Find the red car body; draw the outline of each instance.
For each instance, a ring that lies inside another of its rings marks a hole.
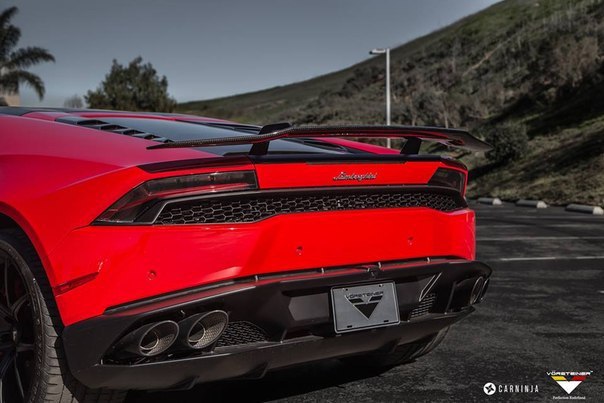
[[[54,294],[65,330],[66,348],[72,372],[85,385],[120,388],[171,387],[179,384],[246,375],[253,371],[234,362],[214,365],[230,365],[230,370],[216,369],[216,377],[192,366],[177,376],[168,374],[170,368],[183,368],[188,365],[172,359],[163,364],[164,378],[149,369],[158,362],[127,366],[142,368],[122,377],[107,375],[106,369],[114,371],[120,365],[102,359],[123,334],[143,322],[148,312],[163,312],[171,307],[201,301],[219,290],[223,293],[272,283],[282,275],[310,277],[321,271],[323,278],[333,277],[329,286],[339,285],[338,276],[366,266],[366,273],[381,272],[447,267],[450,272],[468,264],[467,273],[446,285],[450,291],[468,279],[488,279],[491,270],[475,260],[475,215],[464,203],[450,212],[424,207],[342,209],[278,214],[251,222],[217,223],[100,225],[96,220],[116,202],[140,185],[156,179],[222,172],[252,172],[257,180],[257,192],[363,188],[426,188],[438,169],[461,172],[464,182],[458,196],[463,198],[467,169],[459,162],[441,157],[401,156],[397,151],[339,138],[316,139],[327,147],[340,147],[348,157],[326,161],[307,159],[306,154],[251,158],[246,155],[216,155],[211,148],[147,148],[157,142],[96,128],[83,127],[77,122],[137,119],[153,122],[186,122],[191,125],[230,125],[234,123],[190,116],[119,112],[28,109],[6,109],[0,115],[3,146],[0,150],[0,212],[3,223],[14,222],[27,234],[40,258]],[[358,178],[334,180],[341,173],[370,173],[374,178],[366,181]],[[460,318],[471,309],[470,302],[452,309]],[[100,323],[120,323],[114,331],[100,332]],[[249,296],[248,303],[262,310],[266,301]],[[380,344],[373,341],[351,352],[369,351]],[[307,350],[309,360],[333,354]],[[284,366],[274,362],[263,366],[254,358],[254,365],[269,369]],[[442,324],[415,335],[421,337],[449,323],[443,320]],[[100,347],[84,354],[85,344],[96,342]],[[352,340],[359,337],[362,332],[338,337]],[[442,309],[443,319],[455,296],[450,294],[447,308]],[[148,369],[156,380],[141,379]],[[375,340],[387,340],[376,332]]]

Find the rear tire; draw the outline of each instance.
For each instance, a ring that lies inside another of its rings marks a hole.
[[[88,402],[108,402],[115,403],[124,401],[127,392],[99,389],[89,389],[74,378],[68,369],[60,335],[63,328],[51,289],[40,261],[33,247],[25,235],[19,231],[0,231],[0,308],[14,313],[14,317],[7,321],[0,319],[0,345],[5,349],[0,351],[0,374],[1,378],[0,391],[3,402],[59,402],[63,403]]]
[[[355,356],[343,358],[342,361],[347,364],[364,367],[373,368],[387,368],[405,364],[411,362],[435,349],[442,341],[450,328],[448,326],[437,333],[424,339],[415,342],[397,346],[393,351],[385,352],[376,352]]]

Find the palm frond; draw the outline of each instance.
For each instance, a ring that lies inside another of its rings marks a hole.
[[[13,17],[17,14],[19,10],[16,6],[14,6],[6,9],[0,13],[0,29],[2,29],[6,27],[11,21]]]
[[[0,63],[5,62],[9,55],[11,51],[17,44],[21,36],[21,32],[19,28],[12,25],[8,25],[10,26],[4,28],[0,28]]]
[[[9,70],[25,69],[42,62],[54,62],[55,60],[54,56],[50,54],[47,50],[39,47],[27,47],[18,49],[11,53],[4,63],[4,67]]]
[[[18,12],[18,7],[10,7],[0,13],[0,90],[10,93],[18,93],[20,85],[28,85],[35,91],[40,99],[44,97],[45,89],[44,84],[40,77],[25,70],[25,69],[42,62],[55,62],[54,56],[45,49],[38,47],[27,47],[14,50],[21,36],[21,32],[19,28],[11,24],[11,20]]]
[[[45,92],[45,88],[43,82],[39,76],[29,72],[21,70],[13,70],[15,71],[10,71],[0,76],[0,89],[1,89],[9,93],[18,93],[20,85],[22,84],[30,86],[36,93],[41,100],[44,96]]]

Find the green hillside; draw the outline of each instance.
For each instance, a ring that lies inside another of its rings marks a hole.
[[[604,2],[600,0],[506,0],[456,23],[392,50],[392,123],[465,127],[497,145],[497,153],[457,155],[471,167],[472,184],[469,189],[470,196],[491,195],[511,199],[522,197],[541,198],[556,205],[574,202],[604,205]],[[178,111],[259,124],[287,120],[300,124],[356,123],[376,124],[384,121],[384,59],[378,56],[343,70],[302,82],[224,98],[179,104]]]

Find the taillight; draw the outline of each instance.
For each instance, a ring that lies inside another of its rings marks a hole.
[[[445,187],[452,188],[459,191],[461,195],[464,195],[465,190],[466,176],[463,172],[456,170],[444,168],[438,168],[434,174],[429,181],[427,185]]]
[[[255,171],[233,171],[170,177],[150,180],[138,186],[118,200],[97,218],[95,223],[130,224],[128,223],[145,224],[153,221],[149,218],[155,215],[153,211],[163,200],[168,199],[199,196],[212,193],[227,192],[258,189]]]

